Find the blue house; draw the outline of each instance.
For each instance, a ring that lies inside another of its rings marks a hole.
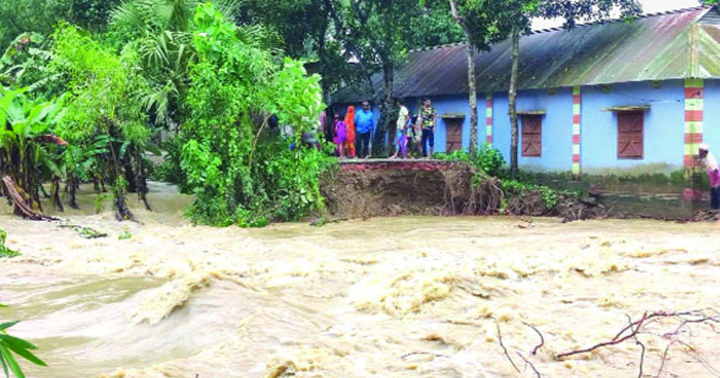
[[[706,142],[720,150],[720,106],[711,106],[720,103],[720,13],[715,7],[699,7],[642,16],[631,22],[613,21],[583,25],[569,30],[559,29],[542,30],[523,37],[520,44],[521,58],[517,107],[521,122],[519,163],[522,170],[597,175],[622,172],[670,173],[694,166],[698,143]],[[406,98],[411,110],[416,110],[422,97],[431,97],[440,118],[436,133],[436,152],[446,152],[469,147],[470,134],[466,58],[466,44],[455,44],[410,51],[407,63],[396,71],[396,96]],[[478,53],[475,60],[479,102],[479,141],[493,144],[509,159],[511,139],[507,94],[511,68],[511,48],[509,40],[493,46],[490,51]],[[336,105],[343,106],[369,97],[367,92],[352,88],[343,88],[334,95]],[[382,76],[375,76],[374,87],[382,90]]]

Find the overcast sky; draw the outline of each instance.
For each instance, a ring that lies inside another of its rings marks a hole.
[[[700,5],[698,0],[640,0],[643,6],[643,13],[653,13],[662,12],[675,9],[679,9],[693,7]],[[535,20],[533,24],[533,29],[542,29],[561,26],[563,21],[541,20]]]

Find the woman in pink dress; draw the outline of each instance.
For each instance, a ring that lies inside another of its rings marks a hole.
[[[347,126],[345,121],[341,120],[340,115],[336,113],[334,117],[335,130],[335,134],[334,143],[337,145],[339,157],[344,159],[345,155],[345,144],[347,141]]]

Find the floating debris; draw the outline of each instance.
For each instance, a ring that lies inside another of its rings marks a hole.
[[[103,238],[108,236],[109,234],[100,232],[91,228],[86,227],[77,225],[67,224],[62,224],[58,227],[63,228],[70,228],[74,230],[78,235],[86,239],[94,239]]]

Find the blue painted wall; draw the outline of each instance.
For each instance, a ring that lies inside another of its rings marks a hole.
[[[666,171],[682,168],[684,155],[684,81],[665,81],[656,87],[650,82],[630,83],[582,88],[582,138],[581,161],[583,173],[607,173],[647,166]],[[562,88],[554,91],[546,90],[523,91],[518,94],[517,111],[544,110],[542,144],[542,156],[534,158],[519,156],[519,164],[523,169],[538,171],[570,171],[572,166],[572,116],[573,112],[572,89]],[[617,157],[617,142],[618,130],[616,113],[601,110],[606,108],[633,105],[650,105],[651,109],[645,113],[644,159],[621,159]],[[706,80],[705,85],[705,106],[704,137],[706,142],[720,150],[720,108],[712,105],[720,102],[720,81]],[[493,130],[494,146],[500,150],[509,163],[511,131],[508,113],[508,99],[506,93],[495,93],[493,100]],[[433,103],[439,115],[450,113],[466,113],[463,123],[463,148],[468,149],[470,138],[470,119],[467,95],[433,97]],[[486,140],[485,116],[486,112],[485,94],[478,94],[478,139],[480,144]],[[435,137],[435,152],[446,152],[446,126],[444,120],[438,119]],[[416,113],[420,102],[415,98],[408,98],[405,102],[411,113]],[[379,108],[373,108],[379,119]]]
[[[518,112],[543,110],[547,112],[542,118],[542,152],[541,157],[519,157],[519,164],[523,169],[543,171],[562,171],[571,169],[572,161],[572,117],[573,109],[571,89],[563,88],[553,92],[545,90],[529,91],[519,93],[517,101],[517,108]],[[502,152],[507,162],[510,162],[511,131],[510,120],[508,114],[509,102],[506,94],[496,94],[494,100],[493,122],[494,146]],[[519,149],[521,150],[522,138],[520,138]]]
[[[656,88],[650,82],[619,84],[603,87],[582,87],[582,140],[581,161],[584,173],[605,173],[609,170],[622,170],[635,168],[639,166],[653,166],[670,170],[682,168],[684,152],[684,83],[680,81],[667,81]],[[572,166],[572,137],[573,105],[571,88],[561,88],[554,91],[546,90],[524,91],[518,94],[517,111],[543,110],[542,157],[519,157],[519,164],[524,169],[538,171],[570,171]],[[645,113],[644,159],[618,159],[617,143],[618,130],[616,113],[601,110],[612,107],[650,104],[651,109]],[[493,100],[493,145],[500,150],[508,163],[511,141],[511,130],[508,112],[508,99],[506,93],[496,93]],[[720,147],[720,125],[714,127],[712,119],[720,119],[720,107],[711,107],[713,103],[720,102],[720,82],[707,81],[706,85],[705,114],[705,129],[706,141]],[[466,96],[444,96],[432,99],[439,114],[462,112],[469,113]],[[484,95],[479,95],[479,142],[483,143],[486,139]],[[444,122],[439,121],[436,136],[436,152],[445,152],[446,132]],[[463,148],[469,147],[470,123],[467,116],[463,128]]]
[[[468,96],[447,96],[442,98],[442,101],[438,101],[433,103],[438,115],[453,113],[463,113],[467,115],[463,121],[462,144],[463,149],[468,149],[470,145],[470,110],[468,100]],[[435,135],[435,152],[446,152],[447,142],[447,135],[446,120],[438,118]]]
[[[608,91],[597,87],[584,87],[582,95],[582,169],[586,173],[605,168],[631,168],[643,165],[667,165],[674,169],[682,169],[684,159],[684,81],[669,81],[661,84],[659,88],[654,88],[652,84],[647,82],[639,83],[618,84],[610,86]],[[630,159],[618,159],[617,140],[618,133],[617,114],[613,112],[603,112],[602,109],[611,107],[646,104],[651,106],[650,110],[645,112],[644,139],[644,158],[636,160]]]

